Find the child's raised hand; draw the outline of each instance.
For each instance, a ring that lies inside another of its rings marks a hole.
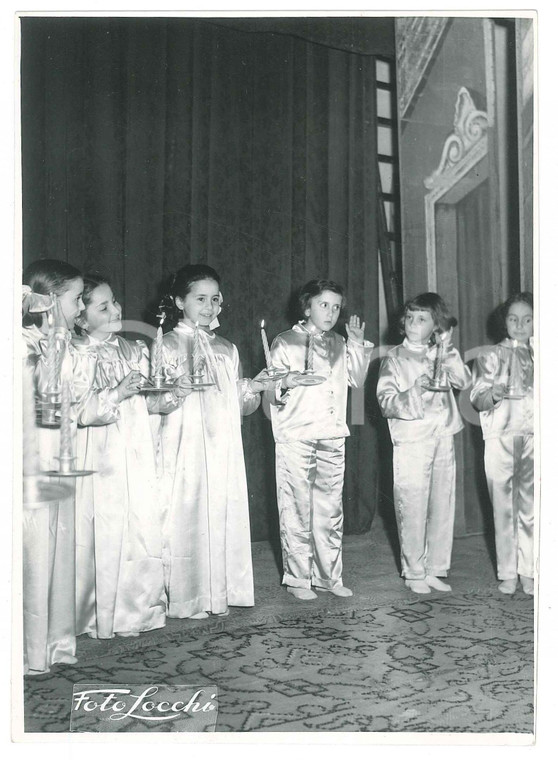
[[[346,330],[348,337],[358,343],[363,344],[364,342],[364,336],[365,322],[360,323],[360,318],[356,315],[352,315],[349,320],[346,324]]]
[[[118,402],[137,394],[142,384],[142,374],[137,370],[132,370],[116,387],[118,398]]]
[[[494,402],[497,403],[503,399],[506,389],[505,384],[500,383],[498,384],[494,384],[492,390],[492,397]]]
[[[421,374],[416,380],[414,385],[419,391],[422,394],[432,382],[431,378],[426,374]]]

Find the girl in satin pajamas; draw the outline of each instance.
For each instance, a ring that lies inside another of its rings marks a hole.
[[[276,447],[276,468],[277,494],[284,575],[282,581],[296,599],[313,599],[317,597],[311,587],[340,596],[352,596],[352,591],[344,586],[342,578],[343,490],[345,458],[345,438],[350,434],[346,421],[348,386],[360,387],[364,384],[374,344],[364,341],[364,325],[357,316],[352,316],[346,326],[348,341],[333,331],[344,300],[341,286],[326,280],[313,280],[301,289],[299,301],[302,320],[291,329],[278,335],[271,345],[272,365],[290,372],[270,398],[271,417]],[[302,385],[306,366],[310,332],[314,337],[313,368],[316,375],[325,377],[325,383],[311,386]]]
[[[387,418],[393,445],[394,501],[401,551],[401,564],[406,586],[416,593],[429,594],[431,589],[451,591],[451,587],[439,578],[447,576],[450,567],[454,525],[456,468],[453,436],[464,428],[453,392],[434,392],[427,389],[432,373],[436,349],[433,344],[437,333],[445,334],[446,354],[444,365],[451,387],[462,390],[471,384],[471,375],[456,349],[449,344],[451,329],[457,322],[449,314],[446,304],[437,293],[424,293],[406,303],[401,323],[405,337],[402,343],[389,351],[381,366],[377,389],[377,396],[382,413]]]
[[[473,370],[472,403],[479,412],[485,446],[485,472],[493,508],[499,589],[503,593],[512,594],[516,591],[518,575],[524,593],[534,594],[534,561],[533,557],[534,515],[533,382],[534,376],[532,347],[533,325],[533,298],[531,293],[519,293],[509,298],[502,309],[507,334],[506,338],[477,357]],[[523,397],[513,399],[504,397],[510,378],[512,349],[515,353],[515,383]]]

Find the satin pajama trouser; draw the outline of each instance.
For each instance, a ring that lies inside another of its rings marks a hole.
[[[285,443],[276,443],[276,471],[279,517],[284,574],[282,583],[293,587],[308,588],[312,585],[327,588],[342,586],[342,554],[343,512],[342,497],[345,461],[345,438],[336,438],[308,441],[293,441]]]
[[[533,545],[534,539],[534,457],[533,436],[522,436],[507,435],[485,440],[485,468],[488,487],[493,507],[497,561],[497,573],[500,580],[516,579],[518,574],[532,578],[534,574]]]
[[[393,451],[394,494],[395,510],[401,549],[402,574],[406,579],[419,580],[429,576],[447,576],[451,561],[455,507],[455,485],[456,471],[453,435],[412,443],[405,443],[394,446]]]

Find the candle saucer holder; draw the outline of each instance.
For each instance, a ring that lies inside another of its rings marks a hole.
[[[37,473],[33,475],[24,475],[23,482],[23,505],[25,509],[35,509],[43,507],[50,502],[58,502],[70,497],[73,493],[73,489],[69,484],[57,483],[41,479]]]
[[[272,366],[265,369],[261,372],[261,375],[264,375],[267,379],[272,380],[281,380],[289,374],[288,370],[275,367]]]
[[[76,457],[72,456],[65,456],[61,457],[55,457],[60,463],[58,470],[54,470],[44,471],[44,474],[50,477],[78,477],[87,476],[93,474],[96,470],[76,470],[73,465]]]
[[[438,379],[433,379],[425,388],[430,391],[435,392],[448,392],[451,390],[451,386],[449,385],[445,376],[443,376]]]
[[[321,384],[326,381],[327,378],[315,374],[315,370],[311,369],[306,369],[298,373],[297,385],[302,386],[311,386]]]
[[[159,376],[151,377],[145,380],[139,390],[140,393],[160,393],[172,391],[174,389],[174,385],[166,383],[163,376]]]
[[[525,393],[523,393],[521,389],[513,386],[508,386],[503,396],[504,399],[513,400],[519,400],[525,398]]]
[[[181,384],[181,387],[196,390],[214,386],[216,383],[209,381],[204,381],[205,375],[202,373],[191,374],[185,373],[186,377],[190,378],[191,382],[189,383]]]

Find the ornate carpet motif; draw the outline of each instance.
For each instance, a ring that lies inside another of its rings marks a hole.
[[[141,639],[124,643],[121,651],[70,666],[58,665],[48,674],[26,679],[26,732],[67,732],[73,682],[138,683],[217,683],[220,693],[217,731],[493,732],[531,733],[533,729],[533,599],[522,594],[511,597],[488,591],[457,595],[433,595],[426,600],[401,602],[368,609],[324,608],[313,611],[306,609],[286,617],[228,629],[226,620],[212,627],[196,627],[195,621],[183,621],[183,626],[152,643]]]

